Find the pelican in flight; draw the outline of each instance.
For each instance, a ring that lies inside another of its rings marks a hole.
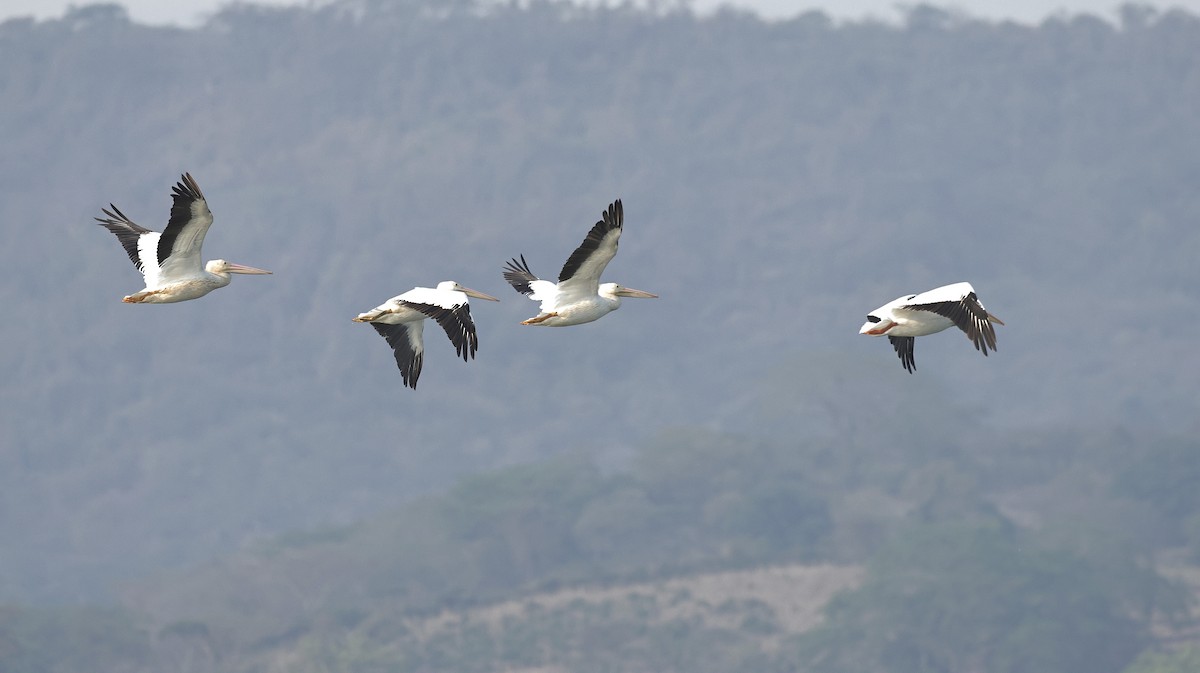
[[[370,323],[394,351],[394,356],[405,386],[415,389],[423,365],[423,344],[422,337],[424,321],[431,317],[442,327],[464,361],[474,357],[478,348],[476,329],[470,313],[468,296],[490,301],[500,301],[494,297],[465,287],[453,281],[442,281],[435,288],[417,287],[392,298],[372,310],[360,314],[352,321]]]
[[[962,330],[980,351],[986,356],[989,348],[996,351],[996,337],[992,323],[1004,325],[1002,321],[984,308],[970,283],[962,282],[940,287],[918,294],[903,296],[868,313],[867,321],[860,329],[860,334],[875,336],[887,335],[904,368],[911,373],[915,370],[914,349],[915,337],[933,334],[955,326]]]
[[[522,325],[567,326],[595,321],[620,307],[621,297],[658,298],[655,294],[611,283],[598,283],[602,272],[616,254],[623,223],[623,209],[621,200],[617,199],[602,214],[602,219],[593,226],[583,242],[570,256],[561,270],[558,284],[540,279],[532,273],[523,256],[509,260],[502,276],[519,292],[540,303],[540,314],[524,321]]]
[[[143,290],[123,298],[125,303],[173,303],[199,298],[230,283],[232,274],[268,274],[272,272],[217,259],[201,265],[201,247],[213,219],[204,196],[191,174],[186,172],[173,188],[173,203],[168,224],[162,233],[149,230],[133,222],[114,205],[102,210],[107,218],[94,218],[116,236],[137,269],[143,274],[146,286]]]

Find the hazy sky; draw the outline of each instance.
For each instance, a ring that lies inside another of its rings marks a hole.
[[[932,0],[929,4],[960,9],[974,16],[993,18],[1006,18],[1035,23],[1055,12],[1079,13],[1083,11],[1112,17],[1121,0],[952,0],[948,1]],[[887,18],[894,17],[897,7],[918,4],[919,0],[694,0],[693,7],[702,11],[712,9],[724,4],[754,9],[767,16],[776,17],[790,16],[812,8],[819,8],[839,18],[857,18],[867,14]],[[129,10],[134,19],[143,23],[194,25],[229,0],[117,0]],[[15,16],[60,17],[68,6],[93,4],[86,0],[0,0],[0,21]],[[1159,8],[1182,7],[1200,15],[1200,0],[1137,0],[1141,4],[1148,4]],[[263,4],[303,4],[311,0],[253,0]]]

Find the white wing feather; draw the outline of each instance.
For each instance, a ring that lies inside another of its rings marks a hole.
[[[944,302],[958,302],[975,290],[969,282],[959,282],[930,290],[919,294],[905,302],[905,306],[916,306]]]
[[[559,286],[550,281],[538,279],[529,283],[532,292],[529,296],[532,300],[540,302],[540,311],[544,313],[554,312],[559,305],[563,305],[560,297]]]
[[[438,306],[445,309],[452,310],[468,301],[467,296],[463,293],[455,291],[448,291],[425,287],[416,287],[392,299],[393,302],[408,302]]]
[[[207,232],[214,219],[204,199],[197,199],[191,203],[191,217],[177,235],[170,254],[159,267],[159,278],[162,283],[174,282],[199,275],[204,271],[201,257],[201,249]]]
[[[590,253],[571,277],[558,283],[558,304],[563,305],[570,304],[597,296],[601,276],[605,268],[617,253],[622,228],[614,228],[606,233],[601,239],[596,249]]]
[[[157,232],[143,234],[137,239],[138,253],[141,264],[146,289],[154,290],[159,288],[161,275],[157,257],[157,250],[161,233]]]

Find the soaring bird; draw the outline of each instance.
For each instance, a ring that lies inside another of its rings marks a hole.
[[[602,214],[602,219],[593,226],[583,242],[570,256],[562,268],[557,284],[539,278],[532,273],[523,256],[509,260],[502,275],[517,291],[540,303],[540,314],[521,323],[525,325],[568,326],[594,321],[619,308],[622,297],[657,298],[655,294],[611,283],[598,283],[602,272],[616,254],[623,223],[623,209],[621,200],[617,199]]]
[[[405,386],[415,389],[423,364],[423,344],[422,337],[424,321],[430,317],[442,327],[464,361],[474,357],[478,348],[476,329],[470,313],[468,296],[498,302],[495,297],[464,287],[453,281],[442,281],[435,288],[417,287],[392,298],[372,310],[359,314],[353,321],[370,323],[394,351],[394,356]]]
[[[162,234],[145,228],[130,220],[114,205],[101,211],[108,217],[95,219],[115,235],[136,267],[145,277],[145,289],[123,298],[125,303],[173,303],[199,298],[230,283],[232,274],[268,274],[272,272],[219,259],[201,264],[201,247],[213,219],[203,193],[190,173],[185,173],[172,190],[173,202],[168,223]]]
[[[956,325],[986,357],[989,348],[996,351],[996,337],[992,323],[1003,325],[1001,320],[987,311],[979,300],[971,284],[967,282],[960,282],[919,293],[900,297],[870,312],[865,323],[860,329],[860,334],[875,336],[887,335],[906,370],[911,373],[915,370],[914,349],[915,337],[933,334]]]

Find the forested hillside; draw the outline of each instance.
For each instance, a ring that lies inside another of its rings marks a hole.
[[[1194,446],[1147,446],[1142,458],[1076,456],[1042,480],[1025,477],[1023,493],[971,451],[903,456],[910,469],[859,469],[859,455],[835,457],[826,445],[788,446],[708,433],[668,435],[639,450],[629,470],[606,475],[581,456],[474,475],[446,492],[349,526],[287,534],[217,562],[127,585],[122,590],[123,611],[25,609],[0,613],[6,658],[15,671],[74,671],[82,660],[105,662],[107,670],[249,672],[565,670],[574,671],[924,671],[969,668],[996,673],[1049,669],[1066,673],[1121,673],[1128,665],[1159,673],[1183,673],[1200,648],[1195,609],[1200,580],[1194,524],[1200,517]],[[1021,492],[1023,506],[1001,502]],[[1141,490],[1150,481],[1163,487],[1153,494]],[[1083,449],[1083,437],[1062,438]]]
[[[833,604],[824,628],[802,635],[755,605],[736,603],[734,622],[694,622],[679,642],[737,642],[711,665],[872,671],[841,647],[867,619],[889,619],[887,587],[921,564],[964,564],[987,577],[1064,591],[1057,598],[1097,616],[1088,632],[1058,635],[1121,666],[1188,631],[1187,590],[1164,582],[1200,555],[1200,368],[1191,343],[1199,322],[1200,18],[1126,7],[1117,26],[1087,15],[1030,26],[984,22],[922,5],[901,24],[834,23],[818,12],[775,23],[731,11],[700,19],[684,9],[578,8],[568,4],[339,0],[304,9],[232,5],[195,30],[134,25],[118,5],[80,6],[59,20],[0,23],[0,260],[5,318],[0,333],[0,596],[11,652],[38,652],[65,632],[138,671],[179,655],[201,670],[249,670],[308,649],[395,668],[405,620],[578,585],[656,581],[702,573],[828,563],[863,575],[858,595]],[[114,238],[91,219],[111,202],[144,227],[165,225],[171,186],[183,170],[196,176],[216,217],[204,254],[271,269],[197,301],[156,307],[120,303],[142,284]],[[537,306],[504,286],[502,262],[523,252],[535,272],[552,277],[608,203],[621,197],[626,214],[622,247],[605,278],[657,293],[595,323],[563,330],[521,327]],[[431,328],[419,390],[404,389],[384,341],[349,318],[402,291],[449,278],[504,299],[472,308],[481,338],[477,360],[464,364]],[[917,340],[915,375],[904,371],[887,341],[856,335],[866,312],[900,295],[968,279],[998,317],[998,351],[984,359],[956,330]],[[949,670],[1090,670],[1095,662],[1028,647],[1029,659],[971,659],[1024,647],[1019,619],[1042,594],[1012,592],[995,629],[981,616],[972,652],[897,652],[869,641],[858,656],[945,663]],[[505,642],[540,636],[491,631],[478,661],[577,670],[595,642],[522,660]],[[630,670],[701,670],[693,659],[637,658]],[[902,546],[909,534],[942,541],[923,557]],[[936,555],[958,546],[995,553],[948,560]],[[73,670],[30,654],[27,670]],[[436,658],[404,660],[407,670],[440,670]]]

